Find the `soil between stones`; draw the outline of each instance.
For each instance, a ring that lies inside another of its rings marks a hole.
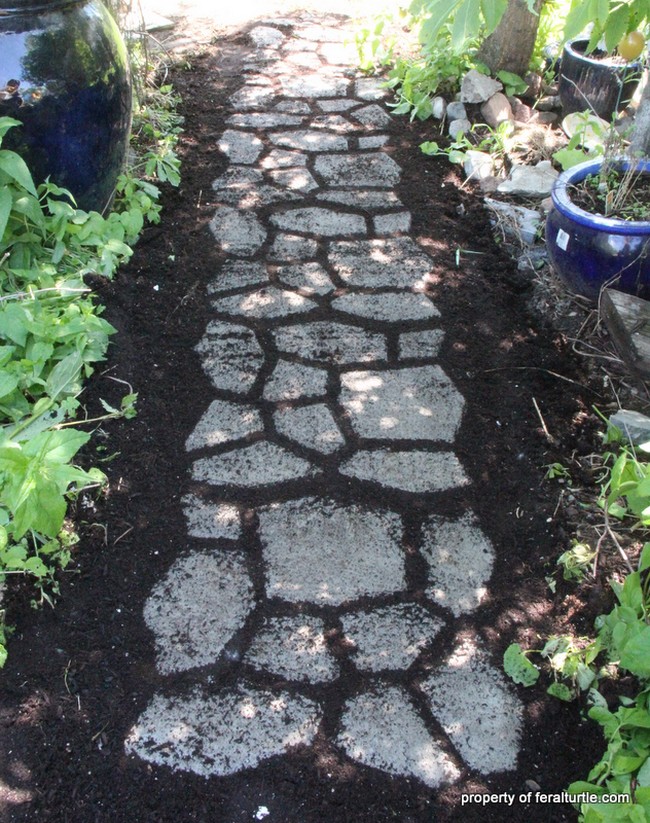
[[[95,284],[107,318],[118,329],[105,370],[94,377],[85,395],[89,417],[101,412],[99,397],[117,405],[129,382],[139,394],[139,417],[99,428],[84,459],[105,469],[111,488],[99,502],[83,495],[75,512],[81,539],[71,572],[63,575],[57,609],[29,610],[19,590],[9,592],[8,622],[17,627],[2,680],[0,715],[0,772],[2,820],[13,821],[250,821],[262,805],[282,823],[378,823],[382,821],[575,821],[572,807],[562,804],[462,805],[462,793],[525,793],[534,781],[546,793],[562,792],[572,780],[584,777],[602,749],[600,737],[593,725],[581,723],[579,707],[548,698],[542,687],[518,692],[525,705],[526,722],[518,770],[485,778],[468,770],[454,787],[434,792],[415,780],[399,779],[349,761],[322,736],[312,747],[270,760],[254,770],[226,778],[205,779],[152,766],[124,755],[126,734],[162,680],[155,668],[153,640],[142,619],[143,602],[188,541],[181,505],[191,461],[183,445],[210,401],[211,391],[194,349],[210,316],[206,287],[223,260],[206,227],[215,211],[211,183],[227,164],[216,143],[226,127],[227,99],[241,84],[241,67],[250,47],[245,36],[226,38],[174,74],[173,81],[184,100],[183,181],[179,191],[167,191],[162,225],[147,230],[130,265],[111,284]],[[466,409],[454,449],[472,481],[474,509],[496,548],[497,557],[487,599],[470,618],[497,665],[510,641],[533,647],[538,638],[564,629],[561,602],[552,600],[543,578],[568,540],[554,512],[558,496],[542,479],[542,466],[568,454],[592,451],[592,405],[597,396],[561,337],[528,311],[529,285],[495,243],[480,198],[460,186],[460,179],[444,159],[423,159],[416,146],[430,135],[431,126],[396,120],[390,128],[390,152],[403,171],[397,194],[414,216],[411,234],[433,255],[436,275],[430,291],[442,313],[446,334],[439,362],[466,400]],[[588,631],[602,604],[575,604],[578,631]],[[448,514],[457,515],[467,507],[461,491],[444,498]],[[558,445],[550,447],[542,432],[533,397]],[[336,702],[349,695],[350,685],[342,676]],[[413,530],[427,510],[424,504],[410,516]],[[392,507],[406,504],[395,491],[386,498]],[[422,678],[435,660],[422,662]]]

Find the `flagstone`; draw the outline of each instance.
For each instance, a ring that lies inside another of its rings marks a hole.
[[[391,116],[382,108],[376,104],[372,104],[356,110],[352,115],[353,118],[363,125],[369,128],[384,128],[390,125],[392,121]]]
[[[186,441],[185,447],[187,451],[214,446],[238,440],[252,434],[263,430],[263,424],[258,410],[250,404],[233,403],[225,400],[214,400],[199,421],[197,425]]]
[[[332,155],[322,154],[316,158],[314,166],[316,172],[323,178],[327,185],[378,188],[391,188],[399,183],[400,175],[400,168],[391,157],[384,153],[366,153],[357,154]]]
[[[238,256],[251,257],[259,250],[266,238],[266,230],[254,214],[227,206],[220,206],[210,224],[210,230],[224,252]]]
[[[310,98],[345,97],[351,82],[345,77],[328,77],[321,74],[304,74],[299,76],[284,77],[280,78],[283,92],[287,97]]]
[[[380,215],[372,217],[376,235],[391,235],[410,231],[412,218],[410,212],[405,211],[390,214]]]
[[[272,103],[276,95],[273,89],[267,85],[259,85],[252,83],[249,77],[246,86],[236,92],[229,98],[229,102],[232,107],[241,111],[261,109],[263,110],[269,107]]]
[[[377,287],[410,288],[421,286],[424,278],[431,272],[433,265],[431,258],[409,237],[348,241],[338,241],[331,243],[329,251],[329,261],[338,275],[348,286]]]
[[[332,237],[339,236],[350,237],[362,235],[366,235],[367,231],[366,221],[361,215],[335,212],[331,210],[319,207],[307,207],[273,213],[269,221],[283,231],[308,233],[320,237]]]
[[[361,78],[355,81],[354,92],[355,96],[361,99],[369,101],[375,101],[384,99],[390,92],[385,86],[385,80],[373,78]]]
[[[384,486],[418,494],[438,492],[467,485],[469,480],[457,457],[451,452],[400,451],[376,450],[368,451],[359,450],[351,457],[342,463],[339,470],[343,474],[357,479],[375,482]],[[385,432],[378,431],[377,438],[386,439]],[[366,436],[371,437],[370,433],[366,430]]]
[[[235,127],[244,128],[260,129],[284,126],[300,126],[304,121],[304,117],[293,114],[280,111],[273,112],[243,112],[234,114],[227,118],[226,123]]]
[[[424,320],[440,316],[439,312],[426,295],[404,292],[398,293],[392,292],[369,294],[350,293],[334,299],[331,304],[333,309],[347,314],[389,323],[400,323],[418,320]]]
[[[307,360],[330,363],[345,364],[383,360],[387,358],[385,336],[356,327],[327,321],[318,321],[297,326],[279,327],[274,333],[277,347],[281,351],[297,355]]]
[[[333,290],[334,286],[326,270],[318,262],[307,262],[291,265],[279,266],[276,271],[277,278],[284,284],[293,288],[300,289],[308,293],[321,295],[326,294]]]
[[[306,165],[307,159],[307,155],[301,152],[278,149],[273,149],[267,156],[263,158],[260,164],[264,169],[268,169],[293,168]]]
[[[239,511],[235,505],[223,503],[214,503],[201,499],[195,495],[189,494],[182,498],[183,510],[188,523],[188,534],[193,537],[211,539],[226,539],[237,540],[241,535],[241,527]]]
[[[305,194],[319,187],[317,182],[306,168],[280,168],[282,169],[271,170],[269,173],[274,182],[280,186]]]
[[[324,403],[294,408],[290,407],[283,408],[277,411],[274,416],[274,422],[278,432],[288,438],[300,444],[325,454],[331,454],[345,444],[344,438],[329,408]]]
[[[327,391],[328,374],[324,369],[284,360],[279,360],[271,376],[266,382],[264,389],[264,399],[273,402],[277,402],[286,400],[309,399],[324,397]]]
[[[285,41],[285,35],[279,29],[266,26],[258,26],[249,31],[249,36],[256,47],[277,47]]]
[[[228,292],[239,288],[262,285],[269,283],[268,273],[264,264],[259,262],[236,260],[225,263],[216,277],[207,284],[207,291],[209,295],[216,295]]]
[[[439,355],[440,348],[444,339],[444,333],[442,329],[437,328],[418,331],[406,332],[400,335],[398,343],[399,353],[399,357],[403,360],[412,358],[422,360],[435,358]]]
[[[374,149],[384,147],[388,142],[390,138],[386,135],[370,135],[366,136],[358,137],[358,143],[359,149]]]
[[[222,321],[212,321],[208,324],[204,336],[195,349],[201,356],[202,367],[216,388],[230,391],[240,394],[245,393],[251,389],[256,379],[264,359],[263,352],[253,331],[243,325]]]
[[[300,131],[273,132],[268,136],[272,143],[277,146],[311,152],[344,151],[348,150],[348,140],[343,136],[336,134],[329,134],[316,129],[308,129]]]
[[[227,297],[221,297],[212,301],[213,307],[219,312],[235,317],[271,319],[309,312],[315,307],[315,303],[307,297],[288,290],[278,288],[274,286],[270,286],[260,289]]]
[[[315,257],[318,251],[318,243],[316,240],[298,235],[283,233],[277,235],[269,251],[268,259],[274,261],[308,260]]]
[[[232,163],[239,164],[254,164],[263,149],[262,141],[254,135],[248,132],[241,132],[234,130],[225,130],[217,144],[220,151],[226,155]]]
[[[325,100],[318,100],[317,104],[320,109],[325,112],[335,112],[348,111],[351,109],[359,106],[359,101],[342,98],[339,99]]]
[[[384,209],[388,208],[401,207],[402,203],[394,192],[388,191],[357,190],[351,191],[331,189],[318,193],[316,196],[318,200],[337,203],[344,205],[353,206],[363,210],[374,209]]]

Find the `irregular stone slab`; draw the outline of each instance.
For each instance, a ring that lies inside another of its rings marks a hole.
[[[278,112],[283,112],[291,114],[302,114],[307,115],[311,113],[311,109],[309,104],[303,101],[295,100],[282,100],[273,109]]]
[[[352,293],[346,294],[332,301],[332,309],[352,315],[380,321],[393,323],[427,319],[441,315],[427,296],[420,294],[416,294],[408,292],[396,293],[364,294]]]
[[[296,151],[291,151],[279,149],[274,149],[259,163],[263,168],[271,170],[283,168],[294,168],[306,165],[307,159],[307,155]]]
[[[452,759],[431,737],[404,690],[397,687],[379,687],[374,691],[368,691],[348,701],[344,709],[342,720],[343,729],[337,741],[350,758],[365,765],[402,777],[415,777],[433,789],[456,780],[460,777],[460,771]]]
[[[346,638],[354,644],[356,650],[353,655],[353,660],[358,670],[377,672],[385,670],[406,670],[419,655],[423,648],[432,641],[444,626],[443,621],[431,615],[418,604],[398,604],[365,612],[352,613],[343,615],[341,620]]]
[[[318,294],[322,295],[331,292],[334,287],[328,274],[324,268],[317,262],[309,262],[294,265],[278,267],[276,274],[281,282],[293,288],[301,289],[309,293]]]
[[[149,762],[167,766],[174,770],[189,771],[204,777],[230,775],[247,768],[253,768],[270,757],[283,754],[292,747],[311,744],[316,734],[322,713],[317,704],[303,697],[283,692],[271,692],[238,686],[215,695],[197,689],[174,697],[155,695],[129,734],[125,746],[127,753],[135,754]]]
[[[268,259],[276,261],[307,260],[316,256],[318,249],[318,244],[316,240],[297,235],[287,234],[278,234],[269,251]]]
[[[407,237],[354,241],[341,241],[330,244],[329,260],[337,273],[345,283],[352,286],[408,288],[418,285],[432,269],[432,260],[411,238]]]
[[[508,178],[497,187],[498,192],[541,199],[548,197],[559,174],[552,166],[551,161],[541,161],[534,166],[527,166],[520,164],[513,165]]]
[[[307,193],[319,187],[318,184],[306,168],[284,168],[270,171],[270,175],[276,184],[298,192]]]
[[[225,130],[217,144],[220,151],[228,157],[232,163],[241,164],[253,164],[259,156],[263,148],[261,140],[251,133],[232,130]]]
[[[241,128],[261,129],[285,126],[299,126],[304,122],[304,117],[282,112],[250,112],[248,113],[237,113],[227,118],[226,124]]]
[[[280,289],[274,286],[269,286],[258,290],[228,297],[222,297],[212,301],[213,307],[219,312],[226,313],[232,316],[266,319],[273,319],[307,312],[314,308],[316,304],[307,297],[291,291]]]
[[[387,356],[384,336],[355,327],[324,321],[318,321],[300,326],[281,327],[275,330],[276,344],[281,351],[298,355],[308,360],[327,363],[346,364],[384,360]]]
[[[636,411],[622,408],[610,416],[609,423],[619,429],[623,434],[626,440],[630,440],[635,445],[641,445],[650,442],[650,417]]]
[[[386,135],[372,135],[368,136],[359,137],[358,142],[359,149],[374,149],[384,147],[388,142],[390,138]]]
[[[241,189],[249,189],[263,183],[263,175],[259,170],[241,166],[229,166],[212,184],[213,189],[217,192],[238,187]]]
[[[366,235],[367,231],[365,219],[360,215],[347,213],[343,214],[319,207],[307,207],[273,214],[270,218],[270,222],[282,230],[292,232],[302,232],[324,237],[344,236],[349,237]]]
[[[325,112],[338,112],[347,111],[358,106],[359,105],[358,101],[342,98],[344,99],[322,100],[318,100],[317,104],[320,109]]]
[[[210,405],[193,431],[186,440],[185,449],[189,451],[206,447],[210,447],[244,438],[248,435],[263,430],[263,424],[258,410],[248,404],[238,404],[223,400],[215,400]]]
[[[286,601],[338,605],[364,597],[391,593],[405,588],[404,557],[400,544],[402,535],[401,519],[394,512],[369,510],[355,505],[344,507],[322,499],[306,498],[301,500],[273,505],[259,511],[259,533],[263,548],[267,574],[266,589],[268,597],[276,597]]]
[[[340,473],[359,479],[376,482],[386,487],[390,487],[413,493],[432,493],[467,485],[469,480],[456,456],[452,452],[434,453],[419,451],[392,451],[382,450],[366,451],[360,450],[340,466]],[[386,439],[386,435],[381,430],[374,437]]]
[[[251,388],[256,379],[264,359],[262,350],[253,332],[245,326],[222,321],[211,321],[208,325],[204,336],[195,349],[201,356],[202,366],[215,388],[236,392],[240,394],[245,393]]]
[[[354,95],[358,98],[369,101],[376,101],[384,99],[390,92],[385,86],[385,80],[370,78],[360,78],[355,82]]]
[[[273,81],[267,76],[263,74],[249,74],[246,78],[246,87],[261,86],[270,87],[273,85]]]
[[[428,329],[426,330],[402,333],[399,337],[399,357],[403,360],[412,358],[417,359],[430,359],[438,356],[444,337],[444,332],[440,329]]]
[[[314,41],[302,39],[292,39],[285,44],[283,49],[285,53],[293,53],[303,51],[315,51],[318,47],[318,43]],[[294,29],[293,33],[295,37],[297,33]],[[296,22],[293,20],[292,24]]]
[[[318,116],[313,118],[310,125],[314,129],[323,129],[342,134],[349,133],[357,131],[358,127],[353,124],[343,116],[338,114],[327,114],[329,115]]]
[[[295,52],[286,57],[285,64],[288,64],[302,68],[306,68],[317,71],[321,68],[322,64],[318,55],[314,52],[303,52]]]
[[[327,185],[334,186],[343,186],[381,188],[393,188],[400,181],[400,168],[391,157],[384,153],[364,153],[362,154],[349,154],[341,156],[320,155],[316,158],[314,166],[316,172],[323,178]]]
[[[211,295],[217,295],[240,288],[261,285],[269,283],[267,270],[264,263],[238,260],[224,264],[218,276],[207,284],[207,292]]]
[[[363,209],[383,209],[393,207],[401,207],[402,203],[394,192],[390,191],[380,191],[380,192],[360,190],[352,191],[345,191],[329,190],[316,194],[318,200],[337,203],[344,205],[353,206]]]
[[[264,390],[264,399],[273,402],[277,402],[285,400],[295,400],[303,398],[315,398],[324,397],[327,391],[327,372],[322,369],[290,362],[283,360],[279,360],[271,376],[266,382]]]
[[[305,74],[301,76],[280,77],[283,94],[288,97],[308,98],[346,97],[350,83],[345,77],[327,77],[320,74]]]
[[[494,562],[494,549],[471,513],[458,520],[444,520],[440,518],[431,518],[424,526],[421,552],[429,567],[429,585],[427,595],[440,605],[450,609],[455,616],[475,610],[487,594],[486,584],[491,576]]]
[[[220,202],[237,207],[241,211],[251,210],[277,202],[289,202],[302,199],[299,194],[275,187],[264,183],[262,174],[259,170],[244,166],[231,166],[226,172],[214,181],[213,186]]]
[[[220,206],[210,224],[210,230],[224,252],[233,255],[245,257],[252,257],[259,249],[266,238],[266,231],[254,214],[226,206]]]
[[[388,440],[422,440],[452,442],[459,427],[465,401],[439,366],[432,365],[401,369],[390,369],[383,371],[356,371],[343,374],[340,401],[347,411],[354,429],[361,437]]]
[[[316,41],[317,45],[327,42],[342,43],[348,35],[341,29],[332,27],[328,27],[318,25],[302,28],[297,28],[294,32],[304,40]]]
[[[474,69],[472,69],[465,74],[461,84],[460,101],[464,103],[476,104],[485,102],[494,94],[503,90],[502,83]]]
[[[268,26],[258,26],[249,31],[249,36],[256,47],[277,47],[285,41],[285,35],[279,29]]]
[[[386,127],[391,124],[392,120],[391,116],[382,108],[376,104],[372,104],[356,110],[352,115],[353,119],[365,126],[369,128],[377,129]]]
[[[319,50],[321,54],[330,65],[348,66],[353,65],[358,61],[358,55],[355,45],[351,43],[324,43]]]
[[[241,535],[241,524],[238,510],[236,506],[223,503],[210,503],[203,500],[194,495],[186,495],[182,500],[184,513],[188,522],[188,534],[193,537],[212,539],[228,539],[237,540]]]
[[[219,550],[210,552],[194,552],[177,559],[162,580],[155,585],[144,607],[145,623],[155,636],[158,669],[161,674],[184,671],[215,662],[236,631],[242,628],[246,619],[254,606],[253,589],[243,556],[236,552]]]
[[[478,646],[475,640],[467,640],[458,647],[441,668],[435,671],[420,687],[430,702],[432,711],[467,764],[483,774],[516,768],[522,727],[522,708],[520,702],[510,691],[502,673],[488,663],[487,656]]]
[[[279,446],[263,441],[220,455],[196,461],[192,468],[192,478],[197,481],[206,482],[214,486],[231,485],[244,488],[252,488],[270,485],[312,476],[315,472],[311,464]]]
[[[284,408],[277,411],[274,416],[275,425],[278,432],[288,438],[300,444],[326,454],[332,453],[345,444],[344,438],[329,408],[324,403],[310,406],[295,408]]]
[[[381,235],[390,235],[409,232],[411,228],[411,212],[400,212],[383,215],[378,215],[373,218],[375,233]]]
[[[326,644],[324,623],[321,619],[307,615],[300,615],[296,617],[268,618],[256,636],[245,658],[245,662],[278,676],[289,680],[313,683],[330,682],[340,675],[338,667]]]
[[[229,102],[232,108],[242,111],[268,108],[272,103],[275,97],[275,93],[270,86],[253,85],[249,80],[249,84],[235,93],[229,98]]]
[[[334,134],[329,134],[316,130],[304,130],[302,131],[276,132],[269,135],[270,140],[274,145],[278,146],[312,152],[339,151],[345,151],[349,148],[347,138]]]

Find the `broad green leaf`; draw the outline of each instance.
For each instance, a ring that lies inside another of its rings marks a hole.
[[[481,9],[485,22],[486,34],[488,35],[496,29],[508,5],[507,0],[482,0],[481,5]],[[530,0],[532,4],[535,0]]]
[[[574,693],[565,684],[556,682],[550,685],[547,690],[547,693],[557,698],[566,702],[571,702],[574,698]]]
[[[537,682],[540,675],[539,670],[530,662],[519,644],[515,643],[509,646],[504,653],[503,662],[504,671],[511,677],[514,682],[526,686],[530,686]]]
[[[24,160],[19,155],[14,152],[6,150],[0,150],[0,170],[11,179],[15,181],[32,195],[37,198],[37,194],[31,174]]]
[[[642,630],[627,642],[622,652],[620,659],[620,665],[638,677],[646,679],[650,677],[650,626],[645,626]]]
[[[629,6],[624,3],[611,11],[608,16],[604,32],[606,49],[611,52],[627,32],[630,14]]]
[[[647,758],[644,764],[642,765],[637,774],[637,781],[639,786],[646,787],[650,788],[650,758]]]
[[[639,561],[639,572],[643,571],[650,567],[650,543],[645,543],[642,550]]]
[[[4,233],[11,214],[13,203],[13,199],[10,191],[8,187],[0,187],[0,241],[3,239]]]
[[[20,126],[22,125],[21,121],[15,119],[7,116],[2,116],[4,117],[0,117],[0,138],[4,137],[5,135],[11,128]]]
[[[19,384],[19,380],[17,374],[3,369],[4,370],[0,370],[0,398],[4,398],[16,389]]]
[[[458,8],[454,17],[451,34],[451,44],[453,48],[459,51],[468,39],[477,35],[480,28],[480,0],[464,0]]]
[[[52,370],[46,382],[46,390],[50,397],[55,401],[63,395],[70,394],[77,394],[81,388],[80,383],[80,376],[83,363],[81,354],[76,352],[69,355],[59,362]]]
[[[42,463],[57,464],[67,464],[77,452],[91,437],[88,433],[69,428],[52,431],[43,432],[24,446],[24,454],[30,457],[37,457]]]

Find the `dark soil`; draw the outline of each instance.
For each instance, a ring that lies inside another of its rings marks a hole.
[[[630,221],[647,221],[650,216],[650,177],[645,174],[633,174],[630,178],[614,167],[605,175],[589,175],[571,188],[571,200],[579,207],[591,213],[615,219]]]
[[[416,780],[397,779],[349,761],[324,738],[314,746],[229,778],[206,779],[155,767],[124,755],[124,738],[160,682],[154,663],[153,640],[141,617],[145,599],[187,541],[180,503],[188,478],[189,459],[183,444],[205,410],[210,388],[194,351],[208,320],[207,282],[217,274],[222,260],[206,226],[214,213],[211,183],[226,165],[215,144],[224,127],[226,98],[241,84],[240,65],[248,43],[242,36],[224,40],[171,78],[184,99],[183,180],[180,189],[166,191],[162,224],[147,229],[131,262],[113,281],[96,286],[108,320],[118,329],[105,369],[93,377],[85,396],[89,417],[101,411],[99,397],[117,406],[129,383],[139,395],[137,419],[104,424],[95,434],[84,460],[103,468],[111,483],[99,501],[83,494],[74,512],[81,537],[71,570],[63,575],[57,608],[30,609],[19,587],[9,591],[7,619],[16,627],[2,679],[0,714],[0,799],[3,821],[100,821],[107,823],[183,822],[236,823],[254,820],[258,806],[268,806],[271,820],[286,823],[429,823],[433,821],[573,821],[577,815],[566,803],[461,806],[462,792],[562,792],[572,780],[585,777],[603,748],[598,729],[581,718],[581,707],[547,697],[544,685],[518,692],[525,705],[526,725],[518,771],[484,777],[468,770],[458,785],[434,793]],[[608,601],[604,593],[583,601],[562,581],[554,598],[545,581],[560,553],[568,548],[571,531],[557,507],[558,487],[544,481],[543,465],[592,452],[596,427],[591,405],[604,401],[601,385],[593,385],[563,337],[528,309],[532,283],[495,242],[480,197],[466,188],[445,159],[423,159],[416,146],[430,136],[430,125],[397,120],[392,127],[392,153],[403,170],[399,195],[415,217],[413,233],[436,261],[431,290],[447,324],[441,363],[468,403],[456,451],[473,482],[475,510],[499,553],[488,599],[472,618],[496,662],[511,641],[536,648],[540,637],[568,629],[568,614],[576,631],[587,632]]]

